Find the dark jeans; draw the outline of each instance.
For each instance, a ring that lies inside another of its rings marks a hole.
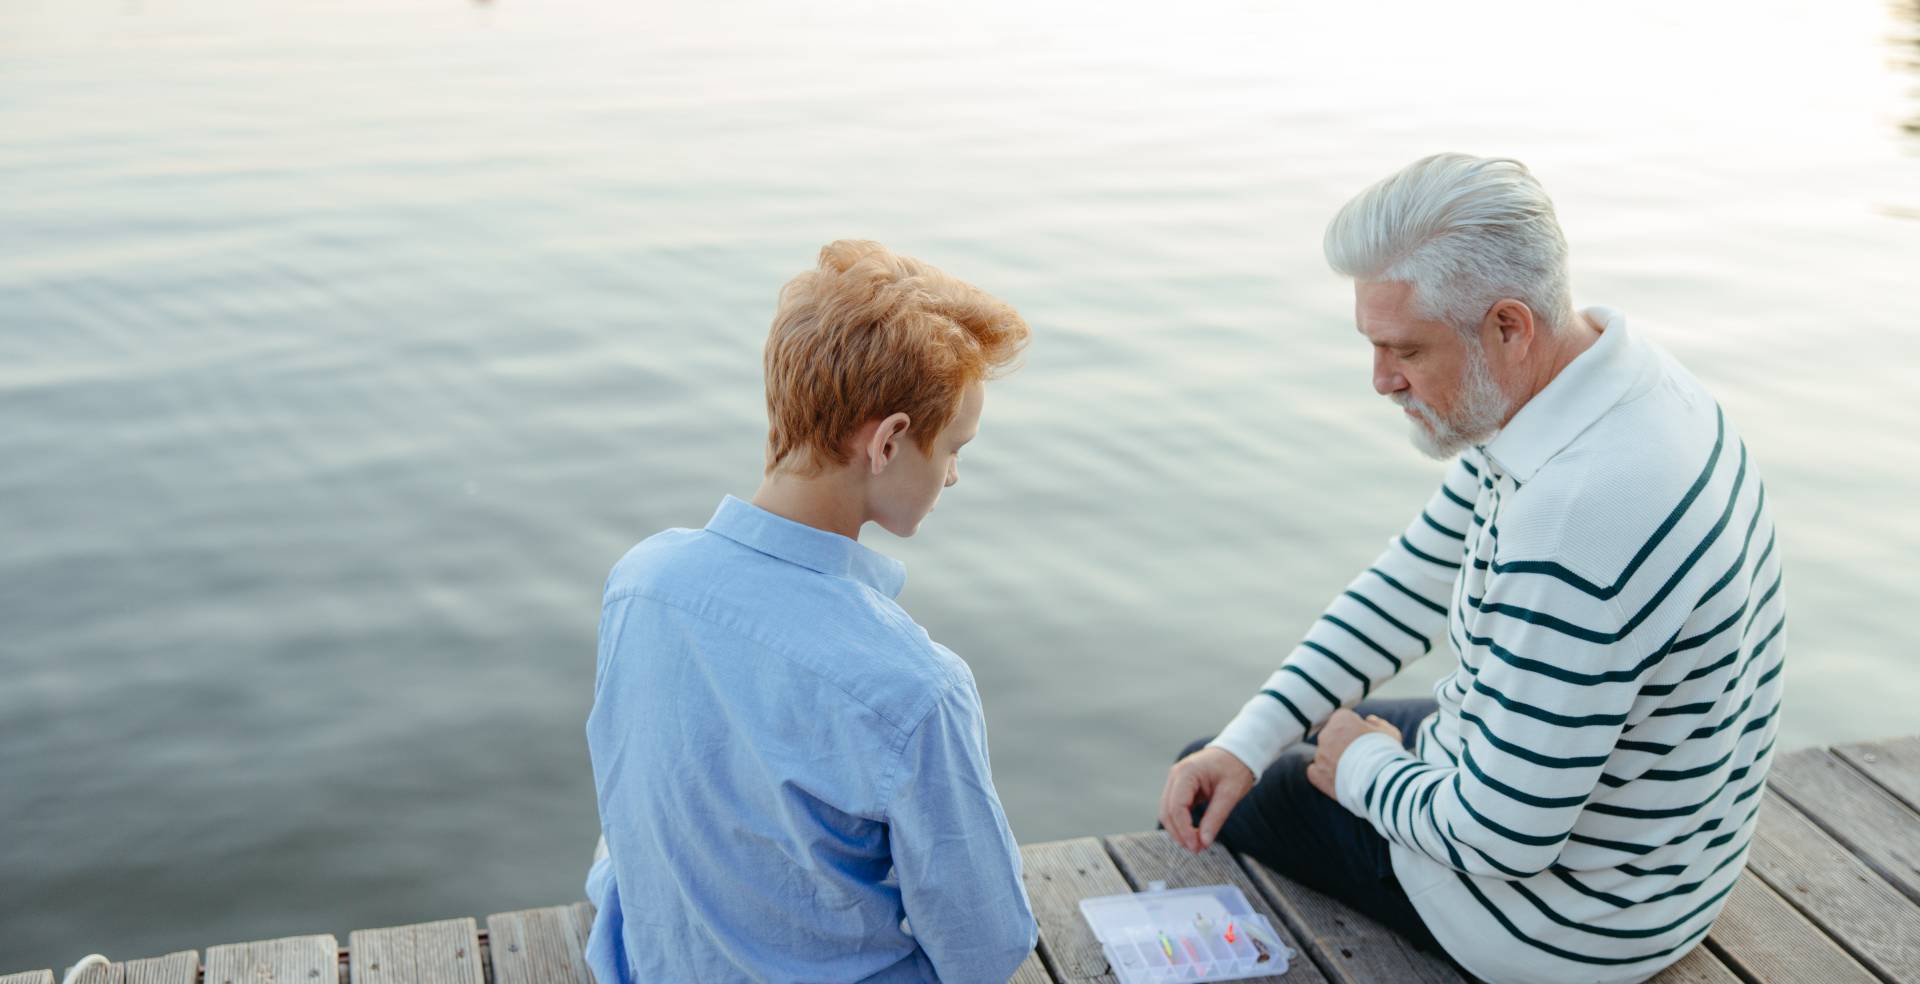
[[[1330,896],[1390,927],[1421,949],[1444,955],[1407,897],[1392,870],[1388,843],[1370,824],[1312,786],[1305,773],[1314,751],[1310,737],[1305,745],[1289,749],[1261,775],[1256,785],[1231,813],[1217,839],[1230,850],[1254,857],[1276,872]],[[1410,749],[1420,722],[1438,708],[1430,698],[1364,700],[1354,710],[1363,717],[1376,714],[1400,729]],[[1211,738],[1201,738],[1183,749],[1182,758],[1201,749]],[[1196,825],[1203,812],[1197,805],[1193,814]]]

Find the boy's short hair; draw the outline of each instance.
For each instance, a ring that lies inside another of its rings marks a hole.
[[[954,415],[967,386],[1010,369],[1029,337],[1030,328],[1010,305],[933,267],[870,241],[838,240],[821,249],[817,268],[795,277],[783,287],[763,355],[769,423],[766,471],[770,472],[792,457],[790,467],[807,474],[848,461],[846,441],[865,422],[903,411],[911,417],[908,432],[924,452]]]

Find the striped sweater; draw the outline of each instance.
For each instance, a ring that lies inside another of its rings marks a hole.
[[[1341,801],[1389,840],[1396,874],[1434,936],[1468,971],[1491,981],[1623,981],[1643,979],[1678,959],[1706,934],[1743,867],[1777,730],[1784,648],[1780,557],[1764,485],[1730,421],[1697,381],[1665,353],[1630,335],[1617,312],[1592,309],[1605,332],[1487,443],[1460,456],[1425,509],[1329,607],[1282,666],[1214,742],[1259,772],[1338,707],[1352,705],[1414,660],[1435,651],[1454,666],[1433,690],[1440,710],[1422,723],[1411,754],[1384,735],[1362,736],[1343,755],[1335,782]]]

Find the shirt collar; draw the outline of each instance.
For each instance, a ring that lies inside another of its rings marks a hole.
[[[1602,326],[1602,335],[1514,414],[1508,424],[1481,449],[1504,472],[1521,482],[1530,481],[1536,472],[1623,398],[1654,359],[1653,350],[1628,334],[1623,314],[1606,307],[1592,307],[1582,313]]]
[[[856,580],[891,598],[897,596],[905,582],[905,568],[900,562],[872,550],[847,537],[790,520],[729,495],[722,500],[705,529],[763,554],[828,575]]]

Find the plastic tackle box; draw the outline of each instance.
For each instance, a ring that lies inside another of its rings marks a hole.
[[[1265,917],[1255,912],[1239,889],[1229,884],[1088,898],[1079,902],[1082,913],[1101,944],[1112,970],[1121,984],[1179,981],[1225,981],[1284,974],[1293,953]]]

